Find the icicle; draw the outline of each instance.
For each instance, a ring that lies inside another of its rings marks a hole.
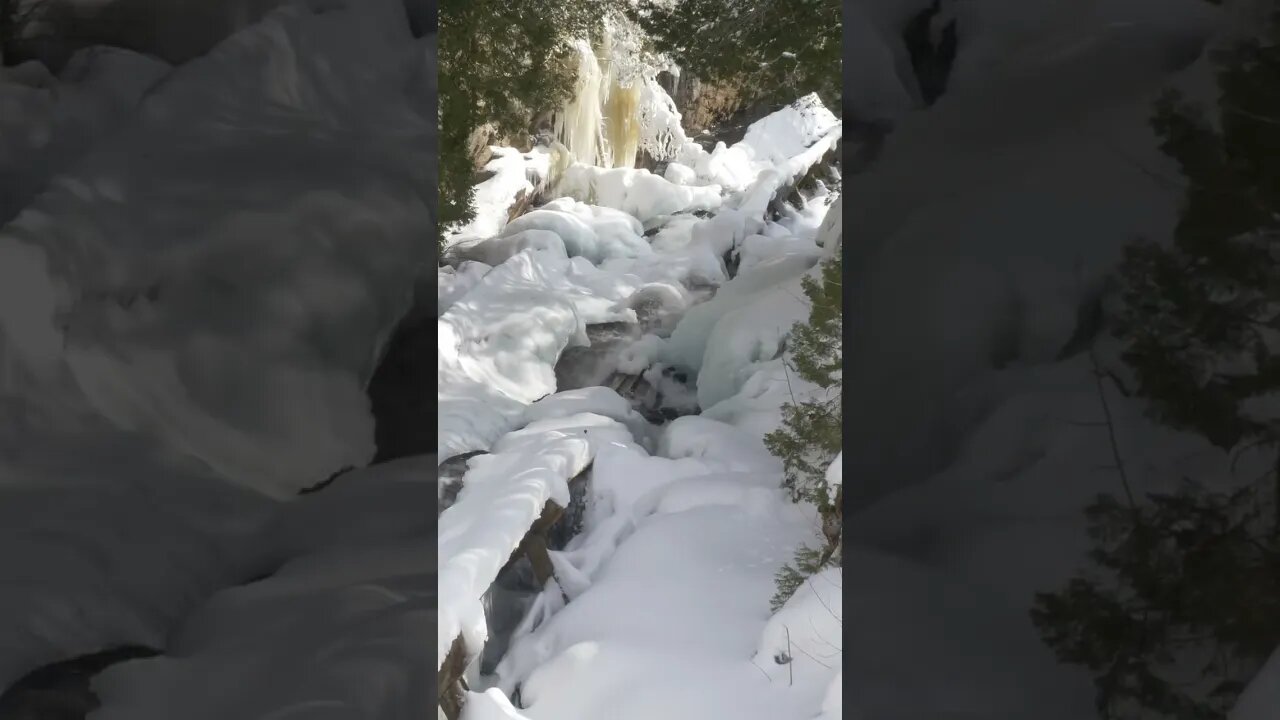
[[[600,146],[601,112],[601,96],[604,84],[598,61],[588,42],[578,41],[579,65],[573,95],[562,111],[556,115],[555,136],[577,160],[591,164],[597,164]]]
[[[595,48],[586,40],[578,40],[579,65],[573,95],[556,117],[555,130],[558,140],[568,149],[573,161],[603,167],[634,168],[639,151],[643,150],[656,160],[673,160],[688,141],[681,127],[681,117],[672,99],[656,79],[658,72],[666,70],[679,79],[679,68],[665,58],[645,57],[635,29],[624,19],[616,18],[604,23],[599,45]]]

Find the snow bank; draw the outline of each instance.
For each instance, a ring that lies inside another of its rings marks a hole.
[[[541,399],[526,408],[524,419],[526,425],[531,425],[540,421],[556,419],[587,413],[609,418],[625,425],[636,439],[645,437],[648,432],[648,423],[635,411],[627,400],[610,388],[595,386],[559,392]]]
[[[818,261],[817,253],[796,253],[770,258],[741,273],[721,287],[714,298],[692,308],[682,317],[665,346],[662,359],[683,369],[699,372],[707,367],[708,360],[728,366],[773,357],[736,357],[710,343],[711,339],[718,331],[717,340],[741,339],[747,345],[768,341],[760,332],[779,337],[778,332],[785,333],[797,319],[807,316],[804,296],[798,285],[799,277]],[[711,387],[705,399],[712,399],[709,405],[733,394],[718,385],[728,383],[729,388],[746,379],[708,377],[704,381]],[[750,318],[750,312],[765,313],[764,317]],[[700,388],[700,402],[705,402]],[[735,330],[742,336],[735,339]]]
[[[763,183],[785,183],[796,171],[803,172],[831,148],[840,136],[841,121],[823,105],[816,94],[810,94],[750,125],[743,140],[729,147],[719,142],[710,154],[691,144],[681,161],[694,167],[699,178],[733,191],[744,191],[764,187]],[[759,195],[766,190],[758,189],[747,196]]]
[[[228,485],[205,470],[155,450],[143,436],[115,432],[92,419],[56,435],[12,422],[11,410],[31,418],[40,411],[21,409],[18,401],[0,396],[5,417],[0,444],[0,575],[7,580],[0,589],[0,689],[41,665],[130,643],[159,648],[186,613],[219,588],[242,581],[263,569],[263,554],[252,542],[275,505],[249,490]]]
[[[628,258],[652,254],[648,244],[642,236],[643,228],[636,218],[620,210],[607,206],[589,205],[566,196],[550,202],[516,219],[507,225],[502,236],[508,239],[533,230],[549,231],[559,236],[570,257],[583,257],[596,264],[610,258]]]
[[[677,720],[723,716],[756,720],[812,716],[818,712],[826,684],[809,693],[761,678],[761,669],[747,660],[763,628],[775,569],[807,532],[807,519],[776,489],[777,476],[744,458],[736,446],[708,441],[704,456],[734,461],[753,471],[724,473],[701,459],[646,458],[632,451],[602,449],[593,471],[593,486],[608,489],[612,515],[594,520],[593,530],[575,551],[560,553],[557,568],[577,568],[575,598],[514,643],[498,670],[503,687],[520,684],[524,716],[533,720],[576,717],[673,718]],[[598,557],[588,568],[582,564],[600,544],[609,544],[608,566],[600,570]],[[701,434],[691,426],[672,436]]]
[[[476,261],[464,261],[456,267],[448,266],[441,266],[437,272],[437,314],[444,314],[457,300],[478,283],[483,276],[493,268],[488,264]]]
[[[635,313],[620,302],[636,285],[604,273],[581,258],[566,258],[562,250],[525,250],[486,274],[473,288],[442,315],[438,323],[438,429],[440,461],[471,450],[484,450],[518,423],[527,404],[556,391],[554,366],[561,352],[569,345],[587,345],[586,324],[618,321],[635,322]]]
[[[432,676],[428,648],[436,583],[431,531],[435,525],[429,511],[435,500],[435,465],[429,456],[402,460],[344,474],[329,487],[280,508],[275,518],[254,539],[254,547],[278,569],[264,580],[219,592],[181,622],[165,641],[165,656],[116,666],[93,680],[103,705],[94,716],[116,720],[261,718],[313,712],[319,704],[344,717],[426,716]]]
[[[526,437],[509,451],[475,457],[470,463],[459,498],[439,516],[438,545],[439,570],[438,653],[437,669],[444,661],[455,639],[461,634],[470,652],[478,653],[488,635],[481,598],[550,499],[567,508],[569,499],[567,481],[585,469],[592,459],[591,444],[586,440],[553,433],[537,438]]]
[[[414,275],[430,254],[428,159],[433,122],[420,113],[425,42],[411,39],[399,1],[381,0],[372,4],[285,7],[172,73],[144,101],[138,119],[57,182],[0,235],[0,332],[20,363],[48,379],[68,371],[93,408],[124,428],[138,430],[203,460],[227,478],[284,496],[346,465],[361,465],[373,452],[372,422],[364,389],[381,343],[409,303]]]
[[[760,293],[727,312],[717,320],[706,341],[706,348],[698,374],[698,400],[701,407],[710,407],[737,394],[761,363],[778,358],[782,352],[784,342],[795,323],[807,319],[810,310],[798,278]]]
[[[578,199],[623,211],[645,223],[676,213],[715,210],[721,203],[721,194],[719,185],[693,186],[677,183],[644,169],[622,168],[604,168],[576,163],[567,168],[558,186],[559,191]]]
[[[83,50],[73,56],[58,78],[51,77],[42,65],[32,62],[20,67],[0,69],[0,226],[9,221],[45,188],[54,176],[67,170],[94,147],[131,118],[144,92],[171,70],[167,64],[128,50],[101,47]]]
[[[169,655],[111,667],[92,683],[104,706],[94,714],[104,720],[159,720],[179,716],[196,720],[278,717],[313,714],[319,707],[333,717],[424,717],[429,711],[433,677],[424,648],[429,646],[435,577],[429,539],[307,557],[290,563],[266,581],[222,592],[189,620],[169,644]]]

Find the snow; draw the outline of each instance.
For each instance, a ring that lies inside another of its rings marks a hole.
[[[127,663],[94,680],[104,704],[93,716],[134,720],[273,716],[349,701],[362,717],[391,716],[424,701],[426,613],[436,582],[423,513],[430,496],[377,480],[392,468],[354,473],[311,501],[281,502],[346,465],[362,465],[372,453],[372,422],[364,389],[386,335],[404,312],[430,249],[434,106],[425,65],[431,40],[410,37],[401,1],[291,3],[178,68],[120,48],[92,48],[76,55],[55,80],[32,66],[0,76],[0,577],[0,689],[47,664],[126,645],[146,645],[164,653],[151,661]],[[421,463],[408,469],[422,485],[426,475]]]
[[[626,374],[639,374],[655,363],[660,356],[664,345],[663,338],[653,334],[646,334],[632,343],[620,354],[617,364],[618,372]]]
[[[1206,40],[1212,29],[1204,3],[1117,3],[1133,24],[1113,31],[1145,33],[1132,54],[1121,39],[1083,45],[1071,54],[1055,55],[1059,38],[1028,34],[1052,8],[1075,13],[1057,0],[1004,6],[993,2],[971,4],[973,12],[989,12],[992,44],[1000,32],[1002,48],[1018,42],[1039,59],[1034,77],[994,73],[981,83],[959,83],[930,110],[902,117],[872,169],[845,179],[844,222],[858,229],[858,242],[845,249],[849,278],[849,333],[859,339],[846,353],[848,393],[859,398],[858,411],[847,416],[851,472],[860,479],[850,501],[867,502],[897,485],[921,481],[946,465],[958,441],[953,394],[968,380],[1008,364],[1051,362],[1074,332],[1078,310],[1118,260],[1121,248],[1135,237],[1169,238],[1180,193],[1177,169],[1160,153],[1148,122],[1152,100],[1172,74],[1189,40]],[[1082,41],[1122,20],[1083,13],[1065,32]],[[1013,12],[1006,27],[997,22]]]
[[[798,282],[825,253],[815,241],[832,198],[823,187],[806,206],[770,221],[765,210],[774,193],[823,157],[839,137],[839,121],[812,97],[782,109],[748,131],[749,141],[708,154],[671,133],[667,150],[683,154],[663,178],[620,162],[610,120],[596,116],[618,89],[613,65],[599,77],[580,75],[583,86],[558,120],[560,137],[578,158],[551,187],[563,195],[508,223],[495,237],[471,245],[468,256],[487,264],[444,274],[450,286],[441,291],[439,378],[441,459],[474,449],[457,501],[440,515],[439,661],[460,634],[474,656],[487,640],[501,657],[492,676],[470,670],[465,718],[687,717],[808,718],[840,710],[831,672],[796,686],[772,679],[751,661],[767,636],[775,573],[800,544],[818,537],[814,508],[793,504],[781,486],[782,463],[765,448],[763,435],[777,427],[785,378],[764,381],[762,368],[781,368],[784,335],[809,312]],[[555,576],[520,609],[524,615],[508,638],[497,607],[488,620],[481,599],[548,500],[567,505],[568,480],[589,467],[580,531],[561,549],[550,551]],[[609,361],[620,373],[641,374],[666,405],[695,409],[700,398],[738,409],[723,420],[693,415],[652,427],[616,391],[596,386],[557,391],[553,367],[567,346],[586,343],[587,324],[624,322],[629,341]],[[752,234],[779,242],[754,254],[751,267],[731,279],[724,260]],[[732,187],[714,182],[708,172],[732,179]],[[582,47],[590,72],[601,69]]]
[[[627,400],[609,388],[594,386],[559,392],[540,399],[527,408],[524,415],[524,423],[527,427],[539,421],[557,419],[582,414],[593,414],[614,420],[626,426],[634,437],[641,438],[648,432],[648,425]]]
[[[569,504],[567,481],[586,468],[592,459],[590,442],[550,430],[527,439],[509,452],[498,452],[471,460],[462,491],[456,502],[440,515],[438,535],[438,668],[444,661],[454,640],[461,634],[470,652],[478,652],[487,635],[481,598],[549,500],[565,508]],[[531,453],[525,445],[537,448]]]
[[[218,592],[186,618],[167,639],[165,656],[115,666],[93,680],[104,707],[94,715],[109,720],[185,717],[195,720],[236,717],[274,717],[313,712],[320,706],[333,717],[395,717],[404,713],[426,715],[431,677],[425,650],[432,630],[429,622],[436,585],[429,507],[434,503],[435,467],[431,457],[409,459],[344,474],[329,488],[285,506],[253,539],[274,561],[272,574],[264,580]]]
[[[620,210],[646,223],[665,216],[688,212],[713,210],[721,204],[720,187],[715,185],[696,187],[676,183],[662,176],[657,176],[645,169],[617,168],[608,169],[576,163],[566,169],[557,187],[561,192],[579,199],[598,203],[603,206]]]
[[[492,146],[493,157],[482,169],[493,176],[476,185],[472,205],[475,215],[472,221],[447,231],[445,243],[455,253],[468,251],[470,245],[497,236],[506,224],[512,207],[522,195],[532,197],[550,176],[553,151],[538,146],[528,153],[522,153],[512,148]],[[483,259],[490,264],[497,264],[506,258],[494,259],[490,256]]]
[[[572,257],[582,256],[597,264],[608,258],[618,257],[627,258],[650,254],[648,244],[642,239],[643,228],[636,218],[618,208],[588,205],[565,196],[548,203],[510,222],[503,231],[504,236],[509,237],[532,230],[552,231],[561,238],[568,254]]]
[[[443,266],[438,269],[437,276],[437,313],[444,313],[462,296],[478,283],[487,272],[492,269],[491,265],[476,261],[462,261],[457,267],[449,266]]]
[[[441,461],[464,452],[486,449],[519,421],[526,405],[556,390],[553,366],[566,346],[588,344],[584,329],[588,322],[635,321],[634,311],[618,304],[631,285],[604,276],[595,266],[573,262],[562,250],[524,250],[484,275],[471,290],[453,304],[438,320],[438,446]]]
[[[814,694],[824,694],[833,681],[833,675],[840,672],[843,650],[841,641],[843,621],[842,609],[843,575],[839,568],[827,568],[809,577],[779,611],[770,617],[762,634],[754,662],[765,671],[774,683],[785,679],[790,687],[805,689]],[[823,710],[829,712],[829,703],[824,699]]]
[[[993,374],[965,389],[971,432],[957,460],[926,483],[902,489],[847,518],[844,567],[860,581],[846,591],[846,604],[858,642],[847,649],[846,680],[855,711],[875,717],[937,717],[967,712],[976,716],[1080,718],[1091,714],[1090,674],[1081,667],[1059,665],[1026,619],[1034,594],[1057,588],[1086,565],[1089,542],[1083,509],[1099,493],[1121,493],[1088,357],[1079,356],[1067,362]],[[1170,491],[1182,477],[1231,478],[1229,459],[1200,439],[1161,427],[1146,419],[1142,402],[1108,393],[1117,438],[1135,493]],[[1238,465],[1236,478],[1254,477],[1268,460],[1247,457]],[[1115,348],[1104,348],[1101,361],[1113,367]]]
[[[643,502],[637,496],[629,514],[624,496],[614,495],[613,512],[632,518],[633,528],[600,569],[586,573],[588,586],[530,635],[515,642],[499,669],[505,684],[520,681],[523,715],[528,718],[619,717],[701,718],[722,715],[747,718],[804,717],[796,712],[808,701],[816,714],[826,685],[809,694],[764,679],[748,658],[765,624],[774,571],[807,530],[804,514],[782,496],[772,472],[726,473],[699,461],[633,457],[630,463],[595,469],[597,484],[607,471],[619,489],[632,484],[624,473],[629,466],[636,480],[651,478]],[[583,543],[581,555],[565,554],[569,563],[585,557],[593,542],[611,542],[610,532],[596,532]]]
[[[288,5],[173,72],[144,99],[136,118],[60,177],[0,234],[0,286],[5,288],[0,324],[9,355],[41,378],[68,374],[93,408],[120,427],[140,431],[203,460],[227,478],[282,497],[347,465],[362,465],[373,453],[373,425],[363,387],[374,369],[378,344],[408,307],[415,275],[429,256],[428,158],[431,124],[415,96],[425,42],[409,38],[399,2],[382,0],[357,11],[338,8],[316,14],[303,5]]]
[[[827,487],[828,498],[832,503],[836,502],[836,498],[838,490],[843,484],[842,475],[842,453],[836,455],[836,457],[827,470],[824,477]]]
[[[142,437],[114,432],[98,423],[61,436],[25,433],[21,425],[5,421],[0,470],[0,572],[7,580],[0,592],[0,687],[6,687],[40,665],[114,646],[137,644],[163,648],[170,629],[205,597],[217,589],[252,576],[259,564],[251,539],[268,518],[272,503],[155,451]]]
[[[8,222],[48,185],[53,176],[66,170],[131,116],[146,90],[170,71],[169,66],[152,58],[122,49],[100,47],[84,50],[74,55],[58,78],[54,78],[37,61],[0,71],[0,189],[0,223]]]
[[[1280,647],[1277,650],[1241,696],[1229,716],[1229,720],[1267,720],[1275,715],[1276,708],[1280,708]]]
[[[786,320],[793,317],[803,303],[803,294],[799,293],[798,278],[815,264],[818,258],[816,253],[792,253],[772,258],[757,264],[721,286],[713,299],[692,308],[683,316],[666,344],[662,360],[695,372],[702,369],[710,352],[707,344],[723,320],[729,318],[724,334],[737,328],[747,331],[755,330],[753,323],[743,323],[741,309],[754,305],[759,310],[770,306],[770,317],[763,318],[776,323],[785,322],[785,330],[793,323]],[[794,281],[794,287],[785,287],[789,281]],[[775,311],[772,307],[781,304]]]

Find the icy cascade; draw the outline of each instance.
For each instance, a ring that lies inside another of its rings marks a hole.
[[[555,134],[572,158],[583,163],[608,168],[633,168],[641,149],[658,161],[675,158],[687,142],[674,102],[657,81],[657,74],[670,65],[641,51],[638,28],[623,19],[612,19],[604,24],[599,42],[595,47],[586,39],[575,43],[579,61],[574,94],[555,118]]]
[[[469,261],[442,275],[438,390],[441,461],[472,450],[454,502],[439,515],[438,664],[449,678],[466,678],[463,716],[569,720],[601,716],[773,720],[839,712],[838,676],[829,663],[775,669],[787,682],[768,683],[742,654],[758,648],[757,663],[773,663],[779,644],[807,647],[815,656],[839,619],[829,614],[836,598],[801,596],[784,620],[815,627],[814,639],[765,623],[776,568],[807,535],[814,521],[781,492],[781,467],[760,439],[778,426],[783,403],[814,391],[783,371],[784,333],[808,314],[799,282],[838,241],[839,223],[824,223],[833,197],[821,184],[803,207],[766,211],[783,187],[825,157],[839,137],[840,123],[815,97],[805,97],[752,125],[742,142],[710,152],[685,146],[665,177],[640,169],[574,162],[554,187],[567,194],[502,225],[500,234],[465,247]],[[587,501],[568,545],[548,551],[554,573],[541,592],[502,579],[504,565],[530,543],[526,536],[549,499],[566,506],[568,481],[588,476]],[[599,107],[574,100],[576,133],[606,165],[638,125],[609,112],[638,113],[643,148],[649,105],[636,97],[610,93]],[[630,400],[599,382],[614,372],[643,377],[662,399]],[[594,351],[601,370],[580,385],[560,372],[569,352]],[[617,64],[585,67],[579,88],[616,90]],[[659,429],[646,423],[635,404],[693,413]],[[600,618],[643,617],[632,606],[673,608],[622,627]],[[610,348],[600,328],[627,328],[626,342]],[[528,165],[517,154],[497,149],[511,164],[513,184]],[[597,662],[578,664],[584,644],[602,648]],[[710,670],[709,683],[687,689],[687,677]],[[619,708],[619,675],[634,688]],[[725,266],[729,254],[745,269],[731,274]],[[705,303],[710,287],[720,287],[715,301]],[[683,372],[667,356],[685,358]],[[677,563],[646,560],[677,555]],[[686,142],[678,130],[664,137]]]

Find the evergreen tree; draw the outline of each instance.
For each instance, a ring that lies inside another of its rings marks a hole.
[[[571,43],[576,39],[592,37],[617,0],[556,0],[548,2],[514,2],[499,0],[441,0],[439,7],[438,58],[439,98],[439,171],[440,225],[442,231],[472,218],[471,198],[476,175],[470,142],[473,132],[490,123],[501,135],[528,132],[534,115],[557,108],[570,94],[576,76],[576,57]]]
[[[822,388],[822,396],[811,400],[783,405],[783,426],[766,436],[765,444],[784,464],[784,484],[793,500],[813,503],[820,511],[825,539],[821,548],[802,547],[798,550],[793,563],[783,567],[777,577],[777,592],[773,600],[774,609],[780,608],[805,579],[829,563],[839,561],[841,505],[838,498],[831,496],[825,478],[827,469],[841,449],[842,401],[842,254],[822,264],[818,278],[807,276],[802,280],[803,290],[811,305],[809,321],[795,324],[788,339],[794,373],[799,377]]]
[[[818,92],[826,106],[839,114],[842,82],[842,6],[838,0],[683,0],[673,3],[662,0],[639,0],[633,15],[654,40],[658,50],[671,56],[684,70],[705,81],[736,85],[749,95],[744,100],[789,101],[808,92]]]
[[[1123,307],[1115,328],[1127,345],[1122,359],[1134,369],[1138,394],[1148,400],[1152,416],[1171,426],[1195,432],[1227,451],[1247,447],[1280,454],[1280,421],[1264,406],[1280,397],[1280,15],[1279,11],[1264,38],[1245,42],[1217,55],[1219,96],[1216,123],[1173,93],[1159,101],[1153,121],[1165,152],[1177,161],[1188,182],[1172,247],[1143,243],[1128,248],[1121,266]],[[1077,577],[1061,592],[1038,595],[1032,617],[1046,641],[1064,661],[1085,665],[1097,673],[1098,709],[1104,718],[1164,717],[1191,720],[1223,718],[1249,678],[1280,643],[1280,462],[1268,472],[1229,491],[1211,491],[1189,481],[1176,493],[1123,502],[1103,496],[1087,510],[1095,547],[1091,556],[1104,577]]]

